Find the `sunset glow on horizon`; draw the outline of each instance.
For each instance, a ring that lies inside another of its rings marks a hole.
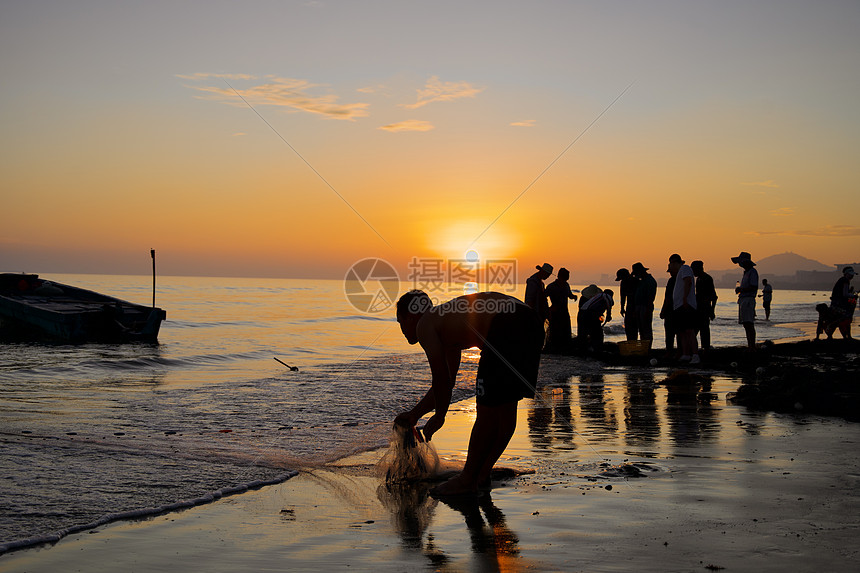
[[[517,259],[521,281],[543,261],[571,269],[573,277],[598,276],[640,260],[660,273],[670,253],[705,261],[706,268],[731,268],[729,258],[744,249],[759,258],[789,250],[829,265],[859,261],[860,119],[860,3],[834,0],[812,3],[767,1],[752,3],[495,2],[491,3],[308,2],[231,4],[75,2],[5,3],[0,10],[3,136],[0,175],[3,201],[0,258],[1,271],[129,273],[146,274],[150,247],[158,250],[161,273],[175,275],[340,278],[354,261],[379,256],[404,271],[414,257],[457,259],[473,248],[484,259]]]

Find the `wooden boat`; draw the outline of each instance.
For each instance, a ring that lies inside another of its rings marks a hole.
[[[41,279],[36,274],[22,274],[2,273],[0,277],[0,333],[4,339],[25,340],[49,340],[72,343],[103,342],[156,341],[162,321],[166,319],[166,312],[160,308],[143,306],[84,289]]]

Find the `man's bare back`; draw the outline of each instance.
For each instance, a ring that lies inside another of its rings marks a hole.
[[[417,325],[418,342],[427,351],[427,345],[434,347],[439,346],[442,351],[459,350],[474,347],[483,348],[493,319],[501,312],[513,313],[522,302],[511,296],[493,292],[482,292],[458,297],[437,306],[422,316]]]

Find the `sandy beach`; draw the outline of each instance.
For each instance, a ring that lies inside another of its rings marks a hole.
[[[535,472],[494,481],[492,492],[476,499],[441,501],[428,497],[426,484],[398,493],[383,488],[375,467],[384,450],[371,451],[322,467],[300,468],[299,475],[283,483],[224,498],[210,504],[137,521],[119,522],[67,537],[53,545],[17,551],[0,557],[1,571],[160,571],[167,570],[250,571],[301,570],[465,571],[469,570],[602,571],[816,571],[852,569],[857,560],[860,520],[860,425],[839,418],[758,412],[726,403],[725,397],[738,383],[715,373],[706,388],[679,390],[660,383],[667,371],[638,371],[630,367],[602,369],[601,374],[566,375],[564,358],[549,357],[544,366],[560,373],[535,399],[520,402],[517,433],[499,465]],[[474,400],[457,403],[433,443],[446,464],[454,467],[463,460],[474,415]]]

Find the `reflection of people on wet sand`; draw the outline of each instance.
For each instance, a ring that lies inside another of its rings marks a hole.
[[[750,254],[742,251],[739,256],[731,258],[732,262],[744,268],[744,274],[735,291],[738,295],[739,315],[738,322],[744,326],[749,349],[755,349],[756,334],[755,327],[755,304],[759,278]]]
[[[502,571],[512,569],[520,569],[522,565],[511,567],[511,561],[520,559],[519,538],[507,525],[504,514],[492,501],[491,496],[488,494],[478,497],[445,498],[442,502],[463,515],[470,537],[473,555],[479,560],[480,564],[476,569],[483,571]]]
[[[565,448],[576,449],[574,438],[575,431],[573,426],[574,420],[572,415],[570,389],[568,384],[560,385],[543,385],[537,389],[536,397],[532,401],[527,420],[530,440],[534,449],[549,450],[556,441]]]
[[[477,347],[482,350],[476,377],[477,415],[471,434],[466,462],[460,474],[434,489],[435,495],[453,495],[477,492],[478,487],[488,484],[492,467],[504,451],[514,432],[516,425],[517,402],[524,397],[533,397],[544,336],[543,326],[533,310],[515,298],[500,293],[488,292],[464,295],[434,307],[428,295],[422,291],[413,290],[403,295],[397,303],[397,319],[409,344],[420,344],[427,356],[431,372],[431,388],[413,409],[397,416],[395,423],[411,428],[427,413],[435,411],[424,427],[424,435],[428,441],[444,424],[463,349]]]
[[[830,317],[830,323],[827,328],[828,339],[831,337],[837,326],[843,338],[847,339],[851,339],[851,323],[853,319],[853,315],[856,305],[857,295],[850,283],[856,273],[851,265],[843,268],[843,275],[835,284],[831,294]]]
[[[393,526],[400,536],[404,546],[414,549],[421,549],[423,544],[423,535],[431,520],[438,501],[428,495],[429,483],[416,482],[418,483],[382,484],[377,488],[377,497],[386,509],[390,510]]]
[[[565,267],[558,270],[557,279],[548,285],[545,291],[550,300],[551,304],[549,311],[549,333],[546,350],[550,352],[564,352],[569,350],[572,335],[570,314],[568,307],[568,300],[577,300],[577,296],[572,292],[568,282],[570,274]]]
[[[623,434],[629,446],[644,446],[652,443],[659,438],[662,429],[657,412],[654,371],[638,372],[630,371],[626,373],[626,392],[624,410],[625,430]]]
[[[767,279],[762,279],[762,293],[758,296],[762,297],[762,305],[765,312],[765,320],[769,320],[771,310],[771,306],[773,289],[772,285],[768,283]]]

